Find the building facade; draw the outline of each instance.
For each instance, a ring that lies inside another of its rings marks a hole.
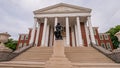
[[[53,46],[54,44],[55,39],[54,35],[55,27],[58,22],[63,26],[63,29],[62,34],[65,46],[66,47],[86,47],[90,46],[91,41],[92,43],[104,46],[102,43],[106,44],[110,47],[104,47],[107,48],[111,48],[112,50],[112,46],[110,38],[108,34],[99,34],[98,32],[98,28],[96,27],[92,27],[91,18],[91,9],[78,6],[62,3],[60,3],[52,6],[49,6],[45,8],[37,10],[33,12],[34,14],[34,25],[33,27],[29,29],[29,34],[20,34],[18,42],[18,48],[20,48],[24,46],[32,44],[33,46],[48,47]],[[104,39],[102,41],[101,35]]]

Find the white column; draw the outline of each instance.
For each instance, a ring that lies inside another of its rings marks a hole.
[[[88,29],[87,25],[87,21],[85,24],[85,29],[87,42],[87,45],[90,46],[90,41]]]
[[[44,44],[45,42],[45,37],[47,26],[47,18],[44,19],[44,24],[43,33],[41,45],[42,46],[46,45]]]
[[[57,28],[55,28],[58,22],[58,18],[56,16],[55,19],[54,29],[55,29],[54,31],[56,31],[56,29]]]
[[[36,39],[35,43],[37,47],[38,44],[39,34],[40,28],[40,24],[38,22],[37,32]]]
[[[80,24],[80,18],[78,17],[75,19],[77,20],[77,24],[78,34],[78,40],[79,40],[78,44],[79,46],[83,46],[83,42],[82,37]]]
[[[51,26],[50,31],[50,45],[49,43],[50,47],[52,47],[53,41],[53,37],[54,33],[53,28],[55,26]]]
[[[54,29],[55,32],[56,30],[56,26],[58,22],[58,18],[56,16],[55,18]],[[54,41],[55,39],[55,34],[54,36]]]
[[[46,38],[45,42],[45,46],[48,47],[48,43],[49,37],[49,25],[47,25],[46,35],[45,38]]]
[[[33,44],[34,40],[35,32],[37,21],[36,17],[35,19],[34,17],[34,25],[32,29],[31,36],[29,44]]]
[[[69,33],[69,20],[67,16],[66,19],[66,46],[70,47],[68,46],[70,46],[70,42]]]
[[[92,26],[91,21],[91,17],[89,15],[88,20],[88,24],[90,32],[90,35],[92,43],[96,44],[94,35]]]
[[[78,38],[78,34],[77,25],[75,23],[75,35],[76,41],[76,45],[78,48],[78,43],[79,39]]]
[[[74,31],[74,27],[71,27],[72,37],[72,47],[75,47],[75,38]]]

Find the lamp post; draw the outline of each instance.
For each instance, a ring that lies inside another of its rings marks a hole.
[[[118,40],[120,43],[120,31],[115,34],[115,35],[118,39]],[[119,44],[119,48],[120,48],[120,44]]]

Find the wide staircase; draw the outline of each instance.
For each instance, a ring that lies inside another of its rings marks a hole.
[[[116,63],[115,63],[110,59],[95,49],[91,47],[65,47],[65,51],[66,57],[70,60],[74,67],[75,68],[120,68],[120,65]],[[5,68],[44,68],[45,64],[46,61],[49,60],[49,59],[52,55],[53,51],[51,50],[54,48],[50,47],[33,47],[31,48],[25,52],[16,57],[10,61],[8,62],[0,62],[0,68],[2,67]]]

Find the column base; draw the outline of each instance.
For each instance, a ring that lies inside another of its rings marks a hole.
[[[82,44],[80,44],[76,47],[84,47],[84,45]]]
[[[47,47],[49,46],[43,45],[40,46],[43,47]]]

